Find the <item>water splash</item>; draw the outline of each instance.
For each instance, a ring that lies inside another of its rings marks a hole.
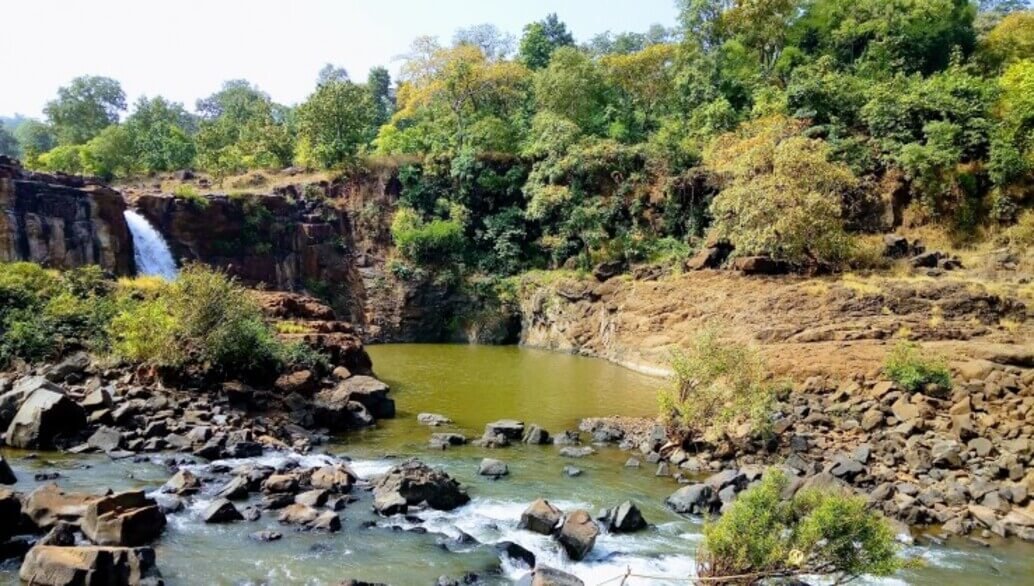
[[[125,210],[124,215],[132,236],[134,248],[134,255],[137,274],[159,276],[167,280],[174,280],[179,272],[167,243],[162,236],[151,224],[148,220],[133,210]]]

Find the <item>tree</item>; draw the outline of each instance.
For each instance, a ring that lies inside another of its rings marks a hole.
[[[350,78],[345,68],[334,65],[330,63],[326,63],[319,71],[317,77],[317,86],[321,86],[333,82],[341,82],[350,81]]]
[[[390,75],[387,69],[381,66],[377,66],[370,69],[368,76],[366,87],[370,95],[376,110],[376,126],[380,126],[388,122],[395,107],[394,100],[391,91],[391,80]]]
[[[520,60],[529,68],[534,70],[543,68],[547,66],[554,51],[562,46],[574,46],[574,38],[567,30],[566,25],[560,21],[555,13],[551,13],[543,20],[526,25],[520,43],[519,54]]]
[[[546,68],[535,74],[535,97],[540,110],[554,113],[573,121],[583,130],[589,132],[598,132],[604,126],[608,96],[608,88],[602,69],[598,63],[583,52],[573,47],[564,47],[557,51]]]
[[[1028,59],[1034,59],[1034,12],[1015,12],[1003,18],[987,35],[983,41],[981,49],[993,66],[1007,65],[1019,60]]]
[[[201,116],[198,133],[196,137],[198,162],[201,167],[222,174],[263,167],[283,167],[291,164],[294,153],[294,136],[289,124],[289,110],[272,102],[269,96],[245,80],[226,81],[220,91],[204,99],[198,100],[196,107]]]
[[[47,103],[43,110],[57,136],[59,144],[82,144],[98,134],[106,127],[118,122],[120,113],[126,109],[126,97],[119,83],[111,78],[95,76],[83,76],[73,79],[70,84],[59,89],[57,98]]]
[[[15,137],[6,127],[0,126],[0,155],[9,156],[7,157],[15,158],[19,157],[21,153],[17,139]]]
[[[360,149],[369,143],[375,135],[377,111],[371,95],[365,88],[347,81],[333,81],[322,84],[298,109],[297,115],[299,137],[304,149],[315,163],[326,168],[354,161]]]
[[[106,180],[110,180],[115,177],[129,175],[135,168],[135,147],[132,134],[124,125],[111,125],[103,130],[83,146],[81,152],[82,165],[84,173],[100,177]]]
[[[152,99],[142,96],[136,103],[134,112],[127,119],[125,126],[132,142],[137,167],[144,172],[156,172],[188,168],[193,162],[196,150],[192,134],[196,125],[194,118],[178,103],[170,102],[159,96]]]
[[[643,117],[648,124],[662,116],[670,105],[674,90],[674,71],[676,46],[663,44],[655,44],[633,53],[607,55],[600,61],[610,82],[621,89],[629,103],[628,110],[633,109]]]
[[[717,520],[707,522],[704,527],[704,541],[698,553],[698,575],[716,583],[754,585],[802,576],[829,576],[835,584],[842,584],[864,575],[890,576],[902,567],[891,528],[879,514],[870,510],[864,497],[851,495],[833,490],[800,490],[785,498],[790,488],[790,480],[783,471],[774,468],[766,471],[760,483],[741,493]]]
[[[29,119],[20,124],[13,134],[18,141],[25,164],[31,168],[37,166],[37,158],[42,154],[50,150],[56,146],[57,140],[52,128],[46,124],[36,119]]]
[[[748,123],[737,132],[719,136],[705,153],[704,164],[719,180],[721,190],[711,203],[713,237],[728,239],[740,255],[768,255],[803,267],[821,265],[837,267],[847,258],[851,244],[841,215],[845,202],[857,187],[857,179],[844,164],[829,161],[829,146],[820,140],[806,138],[800,135],[800,126],[777,115]]]
[[[512,34],[502,32],[494,24],[484,23],[465,28],[458,29],[453,38],[453,45],[470,45],[480,48],[489,61],[495,61],[506,58],[514,49],[515,39]]]

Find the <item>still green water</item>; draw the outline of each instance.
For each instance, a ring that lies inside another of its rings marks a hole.
[[[325,450],[331,454],[349,456],[360,475],[378,474],[402,457],[415,456],[444,469],[468,487],[473,502],[451,513],[422,513],[428,534],[409,532],[410,524],[373,516],[368,494],[342,512],[344,531],[333,535],[299,533],[278,525],[275,516],[224,526],[203,525],[197,517],[219,485],[208,486],[186,511],[170,516],[169,528],[157,546],[159,563],[168,584],[240,585],[245,584],[335,584],[347,578],[381,581],[397,585],[433,584],[440,575],[459,577],[468,572],[479,572],[488,584],[508,584],[525,570],[503,561],[489,544],[448,551],[437,542],[464,532],[487,544],[510,539],[533,551],[541,562],[578,574],[589,584],[597,584],[633,568],[635,573],[670,577],[666,580],[632,580],[629,584],[686,584],[700,532],[700,523],[672,514],[663,507],[663,498],[678,487],[671,479],[655,477],[653,467],[624,468],[628,454],[611,447],[599,447],[598,454],[578,460],[562,458],[554,446],[517,446],[491,451],[470,446],[441,451],[429,449],[426,442],[434,431],[458,431],[472,438],[481,435],[485,423],[505,417],[541,425],[553,433],[575,428],[582,417],[601,415],[652,415],[656,409],[655,392],[665,381],[649,378],[602,361],[521,348],[448,345],[388,345],[369,348],[378,376],[391,384],[399,417],[379,423],[378,428],[345,436]],[[594,512],[632,498],[653,526],[647,532],[626,536],[602,535],[588,561],[569,563],[550,539],[515,529],[521,511],[535,498],[546,497],[565,510],[580,506]],[[954,584],[993,585],[1034,583],[1034,547],[1016,542],[985,550],[960,541],[949,546],[909,548],[908,553],[926,560],[926,567],[879,583],[935,585]],[[6,453],[20,478],[16,490],[32,490],[34,472],[59,470],[59,485],[75,490],[157,489],[170,474],[156,457],[151,463],[112,462],[102,456],[73,457],[43,454],[39,460],[26,460],[17,452]],[[478,463],[485,455],[503,460],[510,466],[510,476],[495,482],[476,475]],[[415,422],[418,412],[438,412],[455,420],[455,426],[433,429]],[[246,536],[262,529],[280,530],[285,538],[275,543],[255,543]],[[314,464],[322,456],[270,455],[257,459],[272,464],[290,457]],[[0,570],[0,584],[17,584],[16,567]],[[561,472],[566,464],[582,468],[583,475],[571,479]],[[372,520],[378,527],[361,527]]]

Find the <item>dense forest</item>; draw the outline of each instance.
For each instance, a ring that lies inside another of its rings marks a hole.
[[[396,166],[404,189],[391,229],[402,258],[395,268],[464,266],[484,273],[505,275],[540,267],[584,268],[605,260],[646,260],[685,256],[705,238],[728,240],[739,254],[766,254],[806,270],[861,266],[874,261],[866,235],[903,224],[936,226],[959,245],[993,236],[1015,240],[1034,239],[1030,197],[1034,166],[1034,14],[1024,0],[679,0],[677,27],[616,34],[604,33],[580,44],[556,14],[525,26],[519,40],[488,23],[458,30],[449,45],[429,36],[415,39],[394,83],[385,67],[373,68],[364,84],[332,64],[320,71],[312,94],[295,108],[278,104],[247,80],[233,80],[196,104],[194,112],[161,97],[142,97],[130,107],[117,80],[88,76],[75,79],[44,107],[45,119],[8,119],[0,136],[0,153],[18,156],[28,168],[123,178],[191,168],[222,178],[236,173],[293,166],[350,173],[380,165]]]

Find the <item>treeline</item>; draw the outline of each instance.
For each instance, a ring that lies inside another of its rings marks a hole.
[[[838,266],[860,258],[857,233],[887,226],[872,210],[907,205],[913,222],[937,222],[959,239],[971,238],[984,227],[1034,222],[1027,213],[1034,160],[1034,15],[1023,0],[679,0],[676,28],[653,27],[644,33],[602,34],[580,45],[555,14],[526,26],[519,40],[487,24],[459,30],[450,45],[429,37],[416,39],[394,86],[383,68],[373,70],[366,84],[354,84],[343,70],[327,66],[308,100],[294,108],[282,107],[247,82],[235,81],[197,104],[196,114],[160,98],[141,99],[123,122],[124,95],[113,80],[78,78],[45,108],[47,122],[25,121],[16,129],[18,147],[29,167],[115,176],[194,167],[220,175],[267,167],[347,168],[367,156],[391,156],[402,163],[403,202],[392,229],[406,263],[396,266],[401,274],[420,265],[469,266],[492,273],[511,273],[531,267],[686,253],[693,238],[707,232],[730,241],[740,254],[768,254],[801,266]]]

